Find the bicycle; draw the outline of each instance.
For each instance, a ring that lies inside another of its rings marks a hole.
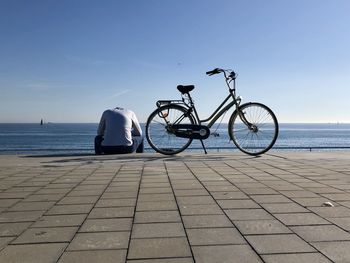
[[[279,131],[277,118],[271,109],[263,104],[256,102],[250,102],[241,104],[241,97],[236,95],[236,81],[237,74],[232,70],[227,70],[216,68],[205,73],[210,76],[217,74],[223,73],[229,94],[211,115],[205,119],[200,119],[189,91],[195,89],[194,85],[178,85],[177,88],[181,94],[182,100],[158,100],[156,103],[157,109],[152,112],[148,118],[146,125],[146,137],[149,144],[155,151],[166,155],[170,155],[179,153],[185,150],[191,143],[193,139],[198,139],[201,143],[205,153],[207,153],[203,141],[209,137],[210,133],[210,129],[216,121],[232,107],[236,107],[230,118],[228,124],[228,133],[230,138],[239,150],[247,154],[256,156],[264,153],[271,149],[276,141]],[[233,100],[226,104],[231,99]]]

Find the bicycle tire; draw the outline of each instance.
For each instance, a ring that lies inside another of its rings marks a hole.
[[[171,155],[179,153],[185,150],[191,143],[193,139],[187,138],[182,138],[178,137],[171,133],[167,127],[169,127],[169,124],[195,124],[195,120],[192,114],[188,113],[188,109],[179,105],[172,104],[168,104],[160,107],[151,113],[147,120],[146,127],[146,138],[149,144],[156,152],[167,155]]]
[[[265,153],[273,147],[277,139],[279,131],[279,127],[277,119],[272,110],[263,104],[255,102],[250,102],[240,106],[239,109],[244,115],[244,116],[249,123],[253,124],[253,129],[248,127],[241,119],[237,110],[230,117],[228,128],[229,136],[239,150],[247,154],[255,156]]]

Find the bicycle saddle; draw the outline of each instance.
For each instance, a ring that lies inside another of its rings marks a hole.
[[[188,93],[194,89],[196,87],[193,85],[178,85],[177,88],[182,94],[184,94]]]

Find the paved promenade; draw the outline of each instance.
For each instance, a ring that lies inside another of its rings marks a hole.
[[[219,263],[232,262],[245,263],[266,262],[271,263],[350,262],[350,152],[316,153],[312,152],[290,153],[271,152],[259,158],[254,158],[246,155],[218,153],[205,155],[186,153],[171,157],[151,154],[104,156],[37,157],[0,156],[0,263],[20,262],[47,263],[51,262],[116,263],[120,262],[135,263]]]

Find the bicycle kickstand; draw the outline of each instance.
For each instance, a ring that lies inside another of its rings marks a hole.
[[[203,142],[203,140],[200,140],[201,143],[204,151],[205,153],[206,155],[207,153],[207,152]]]

